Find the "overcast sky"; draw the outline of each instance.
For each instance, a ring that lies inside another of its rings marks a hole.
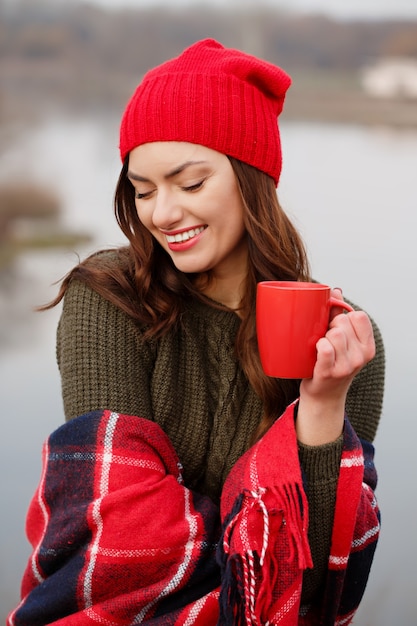
[[[379,19],[392,18],[406,18],[417,19],[417,0],[164,0],[88,0],[88,2],[108,7],[118,8],[122,6],[137,7],[146,7],[164,4],[170,6],[196,6],[204,4],[234,7],[256,7],[262,2],[276,7],[307,12],[320,12],[336,18],[375,18]]]

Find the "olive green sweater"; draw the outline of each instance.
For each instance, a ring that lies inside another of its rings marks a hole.
[[[235,462],[249,446],[251,437],[261,417],[262,409],[261,402],[250,386],[235,357],[234,342],[240,319],[232,312],[223,311],[198,301],[190,301],[181,329],[157,341],[144,341],[141,329],[125,313],[80,282],[73,280],[66,294],[57,337],[57,357],[61,374],[63,399],[66,420],[96,409],[106,409],[147,418],[157,422],[169,436],[180,458],[186,485],[209,496],[218,501],[225,478]],[[342,440],[319,447],[299,446],[300,461],[306,477],[306,488],[310,510],[310,525],[309,536],[315,568],[306,574],[303,595],[306,600],[316,592],[326,569]],[[350,389],[347,410],[350,420],[360,437],[372,440],[376,432],[382,406],[384,371],[384,352],[379,332],[376,326],[377,356],[356,378]]]

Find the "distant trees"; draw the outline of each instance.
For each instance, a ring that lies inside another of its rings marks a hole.
[[[242,48],[281,65],[291,73],[297,72],[299,82],[315,73],[351,74],[382,55],[417,56],[417,22],[343,22],[316,15],[294,16],[260,4],[256,10],[240,10],[235,3],[232,10],[198,7],[182,9],[165,8],[105,10],[85,4],[73,5],[63,2],[41,0],[16,0],[15,4],[0,1],[0,90],[5,98],[25,101],[30,97],[31,105],[53,101],[77,105],[106,106],[124,103],[143,73],[151,66],[177,54],[186,46],[200,38],[213,36],[229,46]]]
[[[411,57],[417,59],[417,24],[411,24],[408,26],[393,30],[383,43],[381,49],[381,53],[387,56],[394,57]]]

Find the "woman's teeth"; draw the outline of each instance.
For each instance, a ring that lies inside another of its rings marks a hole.
[[[169,243],[178,243],[186,241],[201,233],[204,229],[203,225],[202,227],[197,228],[182,232],[175,235],[166,235],[167,241]]]

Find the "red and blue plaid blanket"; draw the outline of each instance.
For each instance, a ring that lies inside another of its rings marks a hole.
[[[153,625],[264,625],[301,626],[349,624],[364,592],[379,531],[379,512],[373,493],[376,482],[372,446],[360,442],[346,419],[331,552],[325,594],[317,607],[300,607],[303,569],[312,566],[307,538],[308,506],[302,483],[294,425],[294,405],[290,406],[264,437],[240,459],[228,477],[223,491],[221,511],[209,499],[185,488],[178,458],[167,436],[157,424],[138,417],[103,411],[83,415],[59,427],[45,443],[43,473],[27,515],[27,534],[33,550],[22,580],[22,602],[8,617],[7,626],[68,626],[148,624]]]

